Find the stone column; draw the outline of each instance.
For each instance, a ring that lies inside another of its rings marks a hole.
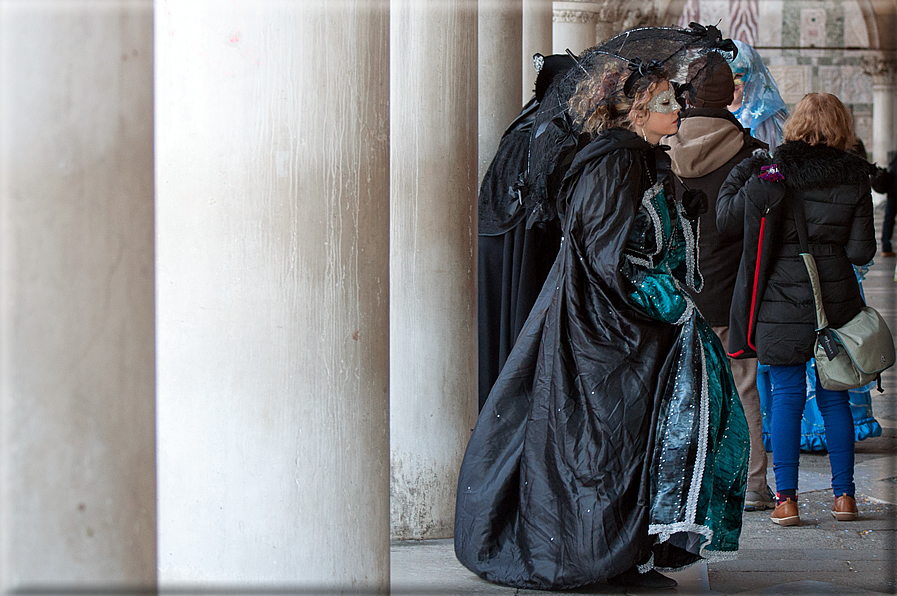
[[[562,2],[556,0],[553,4],[553,35],[554,53],[563,53],[568,48],[577,55],[588,48],[606,41],[623,30],[623,20],[633,12],[614,0],[571,0]]]
[[[435,538],[452,536],[458,468],[477,413],[476,271],[477,173],[476,149],[477,93],[477,4],[475,0],[449,0],[427,3],[416,0],[391,0],[391,47],[401,47],[404,51],[392,53],[390,86],[391,162],[390,295],[391,305],[390,372],[391,488],[392,535],[399,538]]]
[[[152,5],[149,1],[39,3],[22,0],[4,0],[0,2],[0,292],[0,570],[0,594],[150,592],[156,588],[156,518],[154,408]]]
[[[534,87],[533,66],[533,54],[538,53],[545,55],[552,53],[552,23],[553,13],[552,0],[522,0],[523,6],[523,15],[522,102],[528,101],[532,95]]]
[[[528,97],[521,103],[515,93],[508,93],[508,89],[515,89],[521,86],[519,65],[522,51],[522,0],[479,0],[478,32],[478,178],[481,182],[497,150],[502,133],[518,114]],[[529,72],[523,68],[524,83],[527,76],[533,89],[536,74],[531,59]]]
[[[872,157],[877,164],[883,167],[887,167],[889,160],[889,154],[897,149],[897,96],[897,61],[894,57],[888,56],[864,61],[864,67],[867,73],[872,77],[873,87],[873,138]],[[886,199],[885,195],[874,192],[876,204]]]
[[[156,3],[156,74],[159,517],[159,582],[162,590],[173,587],[209,593],[226,588],[248,593],[358,590],[385,593],[389,590],[388,463],[388,148],[389,12],[384,2],[284,2],[277,0],[186,0]]]
[[[598,7],[593,3],[570,1],[568,2],[553,2],[553,53],[558,54],[565,53],[567,49],[578,55],[584,50],[596,44],[596,26],[599,21],[597,11]]]

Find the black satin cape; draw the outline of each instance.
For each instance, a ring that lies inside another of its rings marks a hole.
[[[626,301],[633,287],[621,273],[622,257],[645,190],[656,180],[655,149],[630,132],[615,128],[597,137],[576,156],[560,194],[564,237],[557,259],[523,329],[481,413],[466,450],[459,477],[454,535],[456,556],[468,568],[488,581],[521,588],[552,589],[573,588],[613,577],[639,564],[675,569],[699,560],[698,556],[676,546],[676,539],[655,545],[656,537],[649,534],[652,482],[646,460],[653,451],[660,404],[679,349],[676,326],[648,319]]]

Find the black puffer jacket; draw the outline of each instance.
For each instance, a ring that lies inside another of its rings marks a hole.
[[[717,204],[718,225],[722,231],[744,228],[745,242],[731,313],[729,353],[734,357],[749,356],[755,351],[761,364],[788,365],[804,363],[811,358],[815,339],[815,308],[806,268],[800,256],[799,241],[791,208],[791,201],[802,200],[805,206],[810,250],[816,260],[821,282],[824,306],[831,326],[839,327],[855,316],[863,305],[852,264],[863,265],[871,261],[876,249],[869,177],[875,168],[860,157],[823,145],[812,146],[802,142],[788,142],[778,147],[772,159],[756,157],[744,161],[732,171],[721,189]],[[759,179],[760,167],[774,162],[785,179],[779,182]]]

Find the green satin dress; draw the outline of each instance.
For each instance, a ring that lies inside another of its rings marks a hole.
[[[624,253],[629,264],[622,269],[635,288],[629,297],[638,310],[652,319],[677,326],[679,331],[667,372],[666,386],[657,417],[653,455],[650,459],[651,495],[649,534],[656,536],[657,544],[670,543],[709,560],[730,558],[738,548],[749,452],[749,435],[742,407],[723,346],[684,290],[683,284],[700,290],[703,281],[697,268],[697,224],[683,217],[681,204],[668,199],[662,185],[654,185],[644,196],[639,216],[646,225],[636,226]]]

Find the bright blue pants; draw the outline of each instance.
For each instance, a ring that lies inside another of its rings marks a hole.
[[[769,366],[772,396],[771,437],[777,491],[798,489],[798,472],[801,436],[801,421],[806,401],[806,368],[804,364],[787,366]],[[854,474],[854,431],[848,391],[832,391],[822,388],[817,379],[816,401],[823,418],[828,451],[832,472],[832,488],[836,497],[844,494],[855,495]]]

